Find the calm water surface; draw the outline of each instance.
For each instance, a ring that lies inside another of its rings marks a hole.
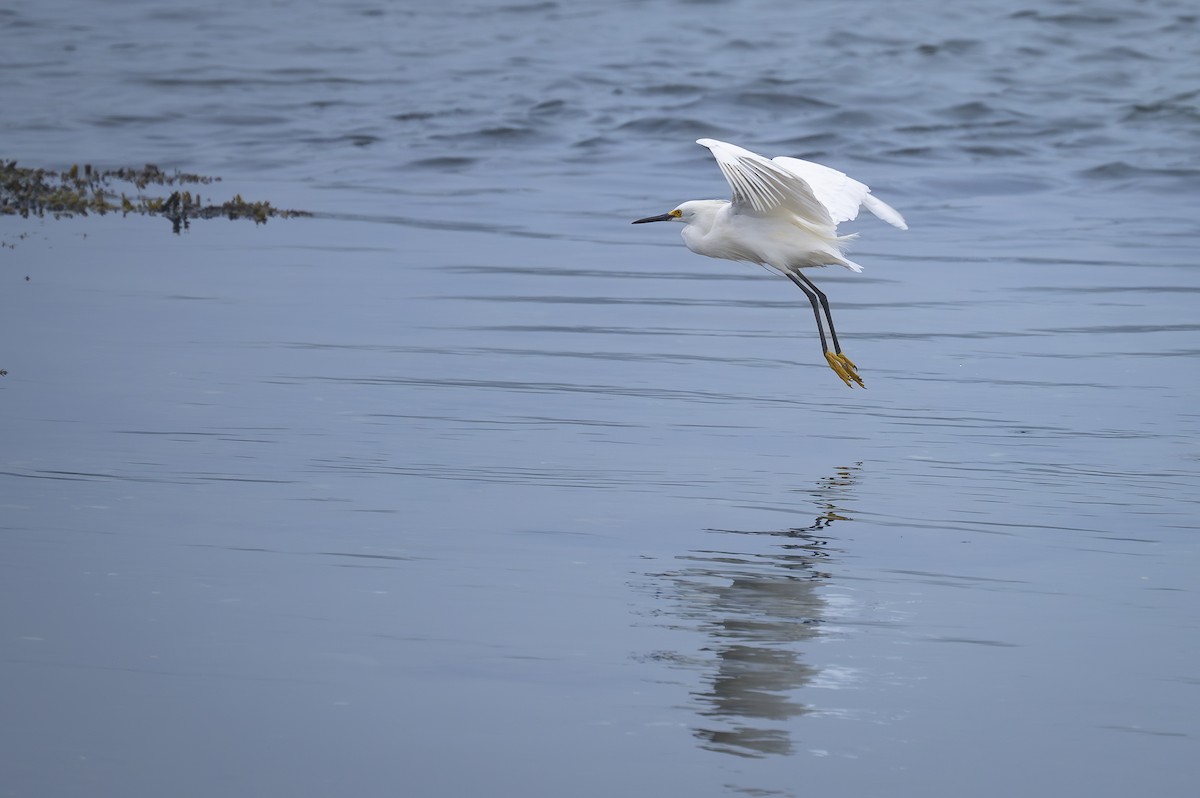
[[[1200,20],[1192,2],[854,2],[396,3],[60,3],[1,6],[0,156],[34,167],[158,165],[224,177],[204,195],[262,198],[319,215],[260,226],[208,221],[177,237],[165,222],[136,218],[0,221],[0,609],[0,796],[514,795],[1191,796],[1200,752],[1199,324]],[[813,273],[832,300],[842,342],[869,386],[851,392],[824,365],[802,294],[756,267],[694,257],[669,226],[630,227],[628,221],[727,190],[699,135],[823,161],[865,180],[910,220],[906,234],[864,218],[854,256],[867,271]]]

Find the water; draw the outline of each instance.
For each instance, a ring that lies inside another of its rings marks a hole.
[[[705,795],[1191,795],[1199,730],[1196,566],[1200,459],[1197,182],[1200,169],[1196,11],[1186,2],[1012,3],[447,3],[438,8],[306,1],[174,6],[132,0],[120,3],[10,3],[3,11],[0,156],[29,166],[156,164],[225,178],[210,191],[317,211],[315,220],[198,224],[178,238],[161,219],[0,220],[1,404],[0,796]],[[800,292],[755,267],[694,257],[669,226],[630,227],[628,221],[727,190],[699,135],[830,163],[866,181],[910,220],[907,234],[863,218],[854,257],[866,272],[816,272],[869,390],[847,390],[823,363]]]

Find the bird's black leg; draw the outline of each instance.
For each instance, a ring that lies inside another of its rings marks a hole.
[[[786,271],[785,275],[804,292],[809,300],[813,310],[823,352],[829,351],[824,331],[818,303],[818,298],[809,287],[804,284],[809,282],[791,271]]]
[[[847,385],[852,387],[851,379],[861,387],[866,387],[857,373],[857,367],[841,350],[837,337],[827,297],[815,284],[797,270],[788,270],[786,274],[806,295],[809,299],[817,319],[817,324],[823,350],[830,366]],[[823,311],[827,322],[834,349],[832,353],[828,349],[823,331],[820,311]]]
[[[817,297],[824,312],[829,328],[830,336],[832,340],[835,353],[841,354],[841,350],[835,330],[827,297],[815,284],[801,273],[796,272],[796,277],[806,285]]]

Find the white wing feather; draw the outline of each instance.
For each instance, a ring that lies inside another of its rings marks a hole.
[[[835,222],[854,220],[858,215],[862,199],[870,193],[868,187],[837,170],[812,162],[790,157],[782,156],[771,159],[774,163],[800,177],[806,181],[819,201],[823,204]]]
[[[705,138],[697,142],[711,150],[722,172],[733,189],[733,204],[746,204],[763,214],[776,210],[787,210],[816,225],[832,225],[857,218],[860,207],[864,207],[880,219],[902,230],[907,230],[907,224],[899,212],[871,194],[868,186],[835,169],[809,161],[783,156],[769,159],[732,144]]]
[[[828,210],[802,176],[768,159],[737,146],[712,139],[698,139],[698,143],[710,149],[732,190],[734,206],[749,206],[759,213],[767,214],[779,210],[788,211],[815,225],[832,227],[835,223]]]
[[[905,220],[894,208],[872,195],[868,186],[835,169],[816,163],[791,157],[781,156],[773,158],[773,162],[794,173],[806,181],[819,201],[826,207],[835,222],[854,220],[858,215],[860,206],[865,208],[882,220],[902,230],[908,230]]]
[[[862,205],[875,216],[901,230],[907,230],[908,226],[902,215],[893,207],[871,194],[867,194],[862,201]]]

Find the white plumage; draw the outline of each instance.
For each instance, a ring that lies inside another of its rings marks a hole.
[[[813,307],[823,350],[832,369],[849,385],[864,385],[854,364],[841,352],[825,295],[799,270],[811,267],[839,265],[859,273],[863,268],[845,257],[844,245],[856,235],[838,236],[837,224],[856,219],[862,207],[884,221],[905,231],[907,224],[899,212],[871,194],[869,187],[837,170],[812,162],[785,156],[769,159],[743,148],[706,137],[696,142],[710,149],[732,190],[732,200],[695,200],[682,203],[667,214],[636,220],[634,224],[658,221],[679,221],[686,225],[681,234],[689,250],[705,256],[764,264],[792,281],[806,293]],[[822,325],[821,310],[828,324],[834,351],[829,350]]]

